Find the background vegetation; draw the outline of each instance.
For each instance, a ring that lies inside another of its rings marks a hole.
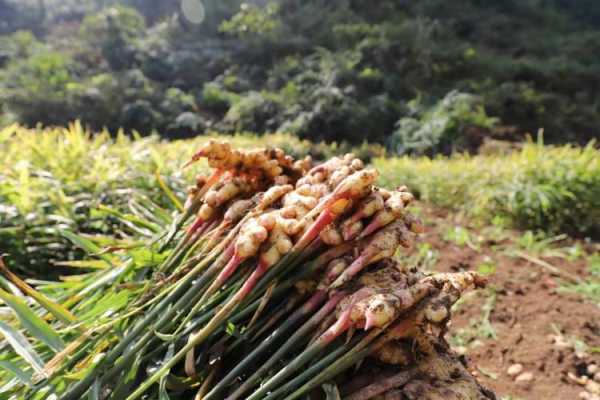
[[[102,0],[71,1],[43,0],[0,0],[0,99],[3,122],[16,121],[26,124],[63,125],[78,118],[93,129],[135,129],[144,134],[155,132],[170,138],[189,136],[208,129],[223,132],[284,132],[317,141],[379,142],[394,153],[434,154],[477,149],[487,137],[521,141],[525,133],[544,128],[546,143],[584,142],[599,134],[600,6],[595,1],[533,0],[502,0],[491,3],[474,0],[379,1],[376,8],[370,3],[347,0],[292,0],[243,2],[232,0],[189,0],[187,4],[202,4],[204,20],[194,25],[178,1]]]

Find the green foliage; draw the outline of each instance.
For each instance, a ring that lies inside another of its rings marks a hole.
[[[470,94],[452,91],[431,108],[424,108],[417,99],[411,104],[412,116],[401,118],[396,124],[396,128],[389,140],[392,150],[399,154],[409,153],[422,155],[427,154],[431,155],[437,153],[450,154],[454,152],[478,147],[486,131],[490,130],[498,122],[496,118],[488,117],[479,98]]]
[[[576,284],[565,285],[558,290],[570,293],[576,293],[585,296],[600,305],[600,254],[596,253],[587,258],[587,262],[590,275],[586,280]]]
[[[461,209],[470,214],[490,221],[497,216],[517,226],[552,232],[563,232],[585,234],[597,234],[600,230],[600,155],[593,142],[584,148],[577,148],[569,146],[557,147],[544,146],[540,143],[526,143],[520,151],[505,155],[474,156],[458,155],[451,158],[417,159],[406,157],[394,159],[376,159],[375,164],[382,173],[381,182],[388,186],[405,184],[422,199],[444,207]]]
[[[68,131],[61,129],[38,131],[30,131],[14,126],[0,132],[0,163],[3,167],[0,173],[0,240],[3,244],[3,251],[10,254],[10,262],[16,270],[30,274],[40,270],[53,275],[54,262],[72,259],[82,254],[60,232],[66,229],[79,232],[99,235],[120,232],[125,236],[129,230],[126,224],[96,208],[99,203],[110,205],[119,210],[128,210],[131,203],[144,204],[138,211],[152,202],[158,203],[156,207],[169,205],[170,201],[156,181],[155,171],[164,170],[173,173],[163,178],[180,193],[184,185],[179,175],[174,173],[177,169],[175,153],[190,154],[193,150],[186,150],[180,146],[172,148],[171,159],[165,158],[156,137],[134,141],[121,134],[113,141],[107,132],[91,137],[90,133],[85,133],[79,124],[73,124]]]
[[[41,42],[38,41],[31,31],[23,30],[19,30],[10,35],[0,37],[0,47],[2,50],[1,55],[6,61],[18,58],[25,58],[38,51],[43,46]]]
[[[450,342],[455,346],[469,346],[481,345],[481,339],[496,339],[497,337],[496,330],[490,320],[491,313],[493,312],[496,304],[497,294],[493,288],[487,289],[486,298],[481,302],[481,318],[471,318],[468,326],[457,330],[456,334],[450,338]],[[455,307],[459,305],[459,302]]]
[[[261,7],[248,3],[242,3],[239,12],[234,15],[231,19],[221,22],[220,31],[238,36],[243,36],[249,34],[254,34],[263,35],[271,33],[280,27],[281,22],[275,18],[279,10],[279,5],[275,3],[269,3],[266,7]]]
[[[143,18],[135,9],[123,6],[115,6],[106,9],[99,13],[86,16],[81,24],[80,32],[82,36],[89,44],[91,48],[99,47],[104,57],[112,68],[116,70],[120,70],[131,66],[135,63],[136,50],[136,41],[144,32],[145,26],[145,22]]]
[[[210,108],[216,111],[221,111],[226,110],[233,104],[239,101],[239,95],[228,91],[224,89],[218,84],[214,82],[211,82],[204,85],[203,90],[202,102],[205,106]]]
[[[124,127],[146,133],[157,131],[170,138],[195,135],[209,128],[225,132],[239,130],[288,132],[313,140],[384,143],[395,153],[435,154],[477,149],[485,137],[522,139],[525,133],[545,128],[547,143],[586,142],[595,136],[600,120],[596,98],[600,60],[599,8],[589,2],[575,7],[558,0],[513,2],[503,1],[490,7],[478,1],[453,2],[434,0],[414,2],[381,2],[377,7],[340,0],[280,1],[255,3],[232,0],[204,3],[205,19],[199,26],[186,21],[178,1],[104,0],[66,1],[4,0],[0,2],[0,13],[8,16],[0,32],[11,33],[28,25],[34,32],[0,38],[0,96],[5,113],[0,115],[0,122],[63,124],[78,118],[95,129]],[[31,79],[15,80],[10,78],[35,69],[39,54],[56,54],[66,60],[68,79],[56,92],[30,90]],[[168,91],[176,87],[181,93],[180,100],[170,101]],[[130,80],[133,74],[143,87]]]
[[[3,102],[26,123],[35,124],[41,119],[51,123],[59,123],[66,122],[60,116],[68,106],[67,91],[72,79],[71,60],[61,53],[45,50],[41,51],[25,54],[25,58],[15,57],[7,66],[6,70],[2,71],[2,77],[4,89],[0,94]]]
[[[232,131],[236,132],[245,131],[259,131],[263,129],[275,128],[269,125],[270,120],[279,112],[280,105],[276,99],[270,98],[259,92],[252,92],[235,102],[228,110],[223,120],[224,124],[228,125]]]
[[[477,246],[472,239],[471,235],[468,229],[460,226],[454,226],[448,230],[445,234],[443,238],[446,241],[452,242],[458,246],[468,246],[474,250],[478,250]]]
[[[19,64],[14,74],[9,74],[9,78],[15,79],[15,84],[19,86],[25,87],[32,92],[44,91],[50,94],[52,91],[57,92],[63,92],[71,79],[68,67],[68,62],[61,53],[50,52],[33,55],[27,62]]]
[[[497,267],[494,263],[490,261],[485,261],[487,262],[482,263],[477,266],[477,272],[483,275],[493,275],[496,271]]]

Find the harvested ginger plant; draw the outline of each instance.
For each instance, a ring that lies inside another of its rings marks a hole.
[[[139,262],[140,248],[126,248],[106,257],[112,268],[96,276],[94,281],[74,292],[55,285],[61,304],[53,304],[73,316],[68,320],[57,318],[54,312],[39,313],[60,344],[54,349],[41,342],[42,354],[29,354],[17,342],[26,338],[17,331],[11,343],[14,351],[3,360],[20,366],[32,377],[27,381],[16,379],[4,390],[16,398],[101,399],[316,399],[321,398],[376,399],[486,399],[494,396],[478,385],[443,342],[453,305],[465,290],[486,284],[480,276],[471,272],[429,275],[394,260],[397,249],[410,247],[424,227],[407,209],[414,199],[406,187],[390,190],[374,186],[379,173],[349,153],[314,166],[309,158],[296,161],[279,149],[253,150],[232,149],[227,143],[209,142],[197,152],[188,164],[205,158],[212,171],[206,176],[199,176],[189,192],[184,211],[162,233],[144,245],[144,263]],[[94,314],[99,302],[106,301],[107,290],[114,296],[110,313]]]

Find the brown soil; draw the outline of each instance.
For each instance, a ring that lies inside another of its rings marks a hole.
[[[456,219],[443,211],[425,208],[422,216],[428,228],[421,241],[429,243],[440,254],[435,270],[448,271],[476,269],[480,264],[491,259],[496,266],[496,272],[489,277],[489,291],[484,290],[472,296],[454,312],[450,335],[457,334],[461,328],[468,329],[472,321],[480,321],[482,317],[482,306],[492,291],[496,293],[496,300],[489,319],[497,338],[474,337],[459,350],[465,351],[471,370],[482,384],[496,392],[498,398],[531,400],[546,399],[577,399],[584,388],[568,378],[567,373],[583,375],[587,364],[594,363],[600,365],[600,354],[590,352],[589,348],[600,347],[600,307],[589,300],[578,295],[564,293],[557,290],[564,281],[559,276],[540,266],[523,259],[508,255],[502,250],[514,245],[512,237],[517,238],[522,234],[516,231],[509,232],[508,238],[499,241],[483,240],[473,247],[461,246],[443,239],[445,232],[456,223]],[[561,258],[546,258],[539,256],[545,261],[562,270],[583,277],[587,276],[585,259],[571,262]],[[523,372],[533,373],[533,380],[518,382],[507,374],[507,368],[516,363],[523,364]],[[574,339],[585,342],[589,346],[587,354],[581,354],[572,345]],[[466,227],[473,237],[479,235],[481,231],[464,220],[459,220],[461,226]],[[565,339],[556,343],[557,337]],[[588,250],[594,250],[588,243]]]

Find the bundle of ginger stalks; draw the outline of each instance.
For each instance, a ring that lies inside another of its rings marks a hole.
[[[115,291],[128,289],[127,304],[111,311],[110,320],[94,325],[77,320],[86,296],[71,297],[59,306],[73,318],[57,318],[51,309],[43,317],[64,345],[52,352],[44,352],[44,367],[35,369],[30,382],[16,382],[9,388],[15,398],[102,399],[306,399],[327,388],[327,398],[339,397],[339,390],[349,399],[394,398],[461,398],[486,399],[488,395],[451,356],[444,341],[451,307],[465,290],[484,285],[483,279],[473,272],[426,275],[393,259],[398,247],[410,247],[424,226],[406,210],[414,198],[404,186],[391,191],[374,186],[378,173],[350,154],[313,166],[311,159],[294,160],[279,149],[237,150],[224,143],[211,141],[198,151],[188,165],[204,157],[211,168],[211,175],[198,177],[182,212],[164,232],[146,245],[160,262],[138,271],[128,263],[127,249],[118,248],[122,268],[134,270],[116,279]],[[383,368],[380,380],[370,380],[360,388],[344,384],[344,380],[356,381],[373,368]],[[15,358],[28,355],[14,344]]]

